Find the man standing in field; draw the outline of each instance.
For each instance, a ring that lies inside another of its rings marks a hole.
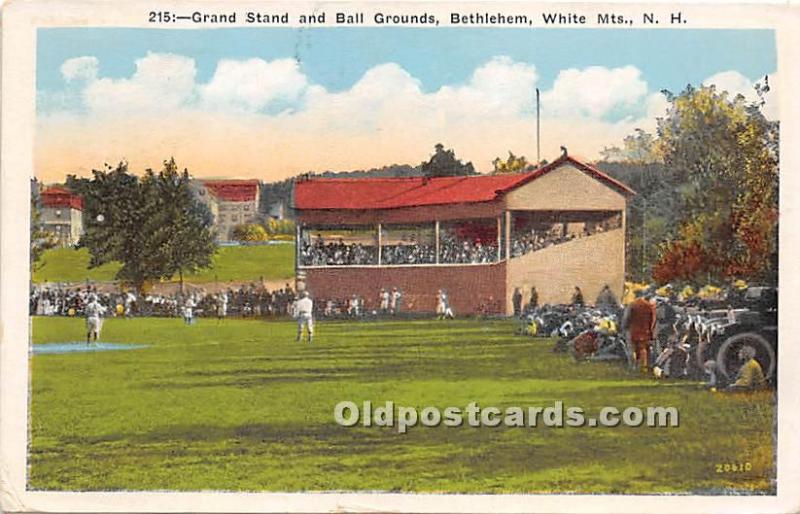
[[[512,297],[512,303],[513,307],[514,317],[519,317],[522,312],[522,294],[519,287],[514,289]]]
[[[91,343],[92,339],[97,342],[101,328],[101,316],[107,309],[99,303],[95,294],[91,294],[88,299],[88,302],[85,307],[87,331],[87,345]]]
[[[313,338],[313,301],[310,299],[307,291],[303,291],[300,295],[299,299],[295,301],[293,308],[293,313],[297,320],[298,325],[296,341],[299,342],[302,340],[303,330],[305,326],[307,333],[308,342],[311,343]]]
[[[398,314],[400,310],[402,301],[402,294],[396,287],[392,289],[390,300],[390,310],[393,315]]]
[[[223,291],[218,294],[217,301],[217,312],[218,320],[222,320],[227,316],[228,302],[228,297],[227,292]]]
[[[380,292],[379,301],[380,299],[380,308],[381,314],[387,314],[389,310],[389,303],[390,297],[389,293],[386,289],[382,288]]]
[[[125,296],[124,305],[124,317],[128,318],[132,317],[133,313],[133,307],[136,301],[136,297],[132,291],[128,291]]]
[[[656,313],[655,305],[639,292],[636,299],[627,307],[623,316],[622,323],[622,327],[628,331],[629,338],[629,342],[633,349],[636,361],[638,362],[641,370],[646,373],[649,371],[649,356],[650,346],[654,337],[657,316]]]

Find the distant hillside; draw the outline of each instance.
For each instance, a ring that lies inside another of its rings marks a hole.
[[[368,170],[346,171],[334,172],[336,171],[326,171],[322,173],[311,173],[311,176],[316,176],[326,178],[355,178],[378,177],[405,177],[422,176],[421,166],[413,167],[409,165],[400,165],[394,164],[389,166],[385,166],[381,168],[375,168]]]

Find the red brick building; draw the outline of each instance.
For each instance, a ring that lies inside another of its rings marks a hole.
[[[531,287],[537,287],[540,303],[569,303],[575,286],[579,286],[590,303],[604,285],[609,284],[618,295],[622,294],[625,270],[625,215],[627,199],[634,193],[630,188],[583,162],[566,156],[535,171],[515,174],[428,178],[310,179],[295,183],[294,207],[297,214],[297,266],[299,282],[318,300],[344,300],[354,294],[363,297],[369,310],[377,308],[380,289],[398,288],[403,292],[405,309],[420,312],[435,311],[437,291],[444,289],[456,314],[487,312],[505,314],[513,313],[512,294],[518,287],[527,301]]]

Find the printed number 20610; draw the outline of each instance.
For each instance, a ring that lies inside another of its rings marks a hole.
[[[749,462],[739,462],[737,463],[727,463],[721,464],[719,463],[715,464],[716,473],[727,473],[746,472],[752,470],[752,464]]]

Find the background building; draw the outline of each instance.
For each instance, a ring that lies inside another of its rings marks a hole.
[[[233,229],[238,225],[259,222],[260,181],[256,180],[204,180],[194,182],[194,188],[198,198],[207,205],[213,216],[215,228],[218,235],[218,240],[224,242],[233,240]]]
[[[294,199],[297,218],[297,268],[304,284],[317,299],[345,299],[354,294],[364,297],[367,309],[375,309],[381,289],[399,288],[404,294],[404,308],[414,311],[435,311],[438,290],[445,291],[456,313],[512,313],[512,293],[518,286],[528,298],[531,286],[537,288],[540,303],[570,303],[575,286],[579,286],[590,303],[607,283],[617,295],[622,295],[625,275],[625,215],[627,198],[635,193],[630,188],[594,168],[566,155],[549,165],[528,173],[430,178],[310,179],[296,182]]]
[[[42,191],[40,195],[41,205],[41,215],[40,220],[45,230],[53,234],[60,246],[75,246],[83,233],[83,205],[80,197],[61,187],[51,187]]]

